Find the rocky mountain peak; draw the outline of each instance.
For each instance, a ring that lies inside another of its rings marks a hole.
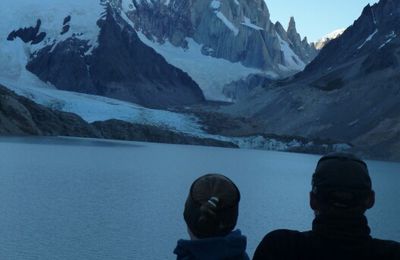
[[[217,58],[222,58],[234,62],[239,62],[248,67],[277,72],[282,72],[281,68],[287,66],[285,72],[298,70],[311,60],[297,50],[292,50],[293,55],[300,56],[294,58],[304,65],[292,67],[284,61],[293,59],[290,57],[283,57],[289,53],[282,54],[283,49],[287,51],[282,45],[274,28],[280,26],[275,26],[270,20],[270,13],[264,0],[247,1],[243,0],[173,0],[161,5],[159,1],[152,1],[152,9],[136,3],[143,1],[134,0],[135,10],[130,11],[128,15],[135,25],[137,30],[141,31],[149,38],[163,44],[166,40],[178,47],[187,48],[187,39],[192,39],[203,46],[204,54]],[[279,28],[278,36],[291,47],[286,36],[286,31]],[[309,53],[308,56],[315,57],[314,53]],[[301,40],[292,45],[301,44]],[[300,48],[306,49],[304,45]]]
[[[290,20],[288,26],[287,31],[289,34],[292,33],[297,33],[295,18],[292,16],[291,15]]]
[[[279,21],[277,21],[274,26],[275,31],[276,31],[281,38],[286,41],[289,42],[288,35],[286,31],[282,25]]]
[[[310,45],[308,42],[307,37],[304,37],[302,41],[300,34],[297,31],[295,19],[293,16],[290,19],[287,30],[287,38],[289,41],[295,53],[307,64],[315,58],[318,53],[319,52],[315,49],[314,45]],[[279,24],[277,29],[281,31],[281,30]]]
[[[287,30],[287,33],[289,38],[292,42],[292,43],[296,44],[300,42],[301,42],[301,37],[299,33],[297,32],[296,23],[294,18],[293,15],[290,19]]]

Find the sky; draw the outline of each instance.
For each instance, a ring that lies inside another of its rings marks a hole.
[[[360,16],[363,9],[367,4],[373,4],[378,2],[378,0],[304,0],[265,0],[271,15],[272,22],[280,21],[286,29],[291,16],[295,17],[297,29],[303,38],[305,35],[311,41],[315,41],[321,38],[327,34],[337,29],[346,28],[351,25]]]

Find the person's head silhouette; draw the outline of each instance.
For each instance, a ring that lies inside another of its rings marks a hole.
[[[177,259],[228,259],[249,260],[248,256],[246,252],[247,238],[241,234],[240,230],[234,231],[238,218],[239,210],[240,192],[236,185],[228,177],[218,174],[207,174],[195,180],[192,184],[185,204],[184,217],[188,230],[190,236],[190,240],[179,240],[174,252],[177,256]]]
[[[366,210],[372,208],[375,202],[375,194],[372,188],[372,183],[366,163],[359,158],[351,154],[343,153],[331,153],[323,157],[319,160],[312,178],[312,190],[310,193],[310,205],[316,215],[362,215]]]
[[[264,259],[323,259],[328,260],[345,259],[396,260],[400,259],[400,244],[394,241],[376,239],[371,237],[367,219],[364,214],[369,209],[373,207],[375,202],[375,193],[372,188],[372,184],[367,165],[363,160],[351,154],[345,153],[332,153],[322,157],[318,162],[312,178],[312,189],[310,193],[310,205],[315,214],[312,226],[312,230],[304,232],[292,230],[275,230],[266,235],[258,246],[254,256],[253,260]]]

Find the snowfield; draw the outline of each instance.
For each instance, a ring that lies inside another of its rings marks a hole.
[[[174,46],[168,42],[161,44],[150,40],[140,32],[138,32],[139,38],[147,45],[163,56],[170,64],[181,69],[187,73],[197,82],[208,100],[223,101],[231,101],[223,93],[223,87],[227,84],[244,78],[251,74],[264,74],[273,78],[279,77],[276,73],[263,71],[257,69],[245,67],[240,63],[233,63],[227,60],[204,55],[201,52],[202,46],[194,41],[193,39],[187,39],[188,43],[188,48],[186,49]]]
[[[17,29],[26,27],[35,26],[38,19],[42,20],[41,32],[47,32],[46,40],[35,46],[30,47],[32,52],[54,42],[59,42],[69,37],[75,32],[77,38],[89,41],[89,45],[93,48],[97,46],[97,40],[99,32],[99,28],[96,23],[100,19],[101,15],[104,11],[104,7],[100,5],[100,0],[94,0],[70,1],[60,0],[0,0],[0,16],[2,20],[0,24],[0,47],[10,32]],[[63,21],[67,16],[71,16],[70,29],[66,34],[60,36],[63,26]]]

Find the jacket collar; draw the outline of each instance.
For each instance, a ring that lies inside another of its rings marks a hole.
[[[331,239],[337,240],[358,241],[363,241],[371,239],[370,230],[367,219],[364,215],[354,216],[345,216],[341,217],[337,216],[333,217],[325,215],[317,215],[313,222],[313,233],[321,237]]]
[[[245,256],[247,257],[246,253],[245,253],[247,241],[246,237],[242,235],[240,230],[236,230],[224,237],[217,237],[195,240],[179,240],[177,246],[173,252],[177,255],[177,259],[201,259],[214,260],[227,258],[238,257],[242,256],[241,260],[242,259],[246,259]]]

